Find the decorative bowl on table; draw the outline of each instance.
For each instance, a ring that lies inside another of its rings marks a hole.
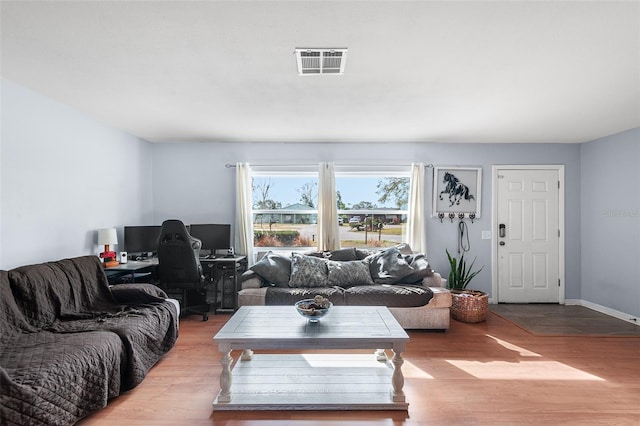
[[[304,299],[295,303],[296,311],[302,316],[306,318],[313,323],[318,322],[319,319],[327,314],[333,305],[328,299],[327,299],[319,295],[312,299]]]

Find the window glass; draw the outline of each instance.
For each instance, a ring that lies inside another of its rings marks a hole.
[[[317,235],[317,223],[318,183],[317,174],[294,173],[285,175],[271,173],[255,174],[252,178],[253,208],[254,247],[316,247]]]
[[[340,232],[340,243],[342,247],[386,247],[396,245],[406,240],[406,227],[408,208],[409,177],[408,171],[400,172],[351,172],[345,171],[336,173],[336,182],[337,198]]]
[[[378,167],[370,166],[342,167],[336,168],[336,196],[341,247],[388,247],[406,241],[406,226],[408,211],[409,167]],[[318,180],[317,167],[300,166],[296,167],[266,167],[253,169],[252,177],[254,245],[258,252],[273,249],[307,250],[317,246],[318,226]]]

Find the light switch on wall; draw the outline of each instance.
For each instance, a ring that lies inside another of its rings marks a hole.
[[[482,240],[490,240],[491,238],[491,231],[487,230],[483,230],[482,233]]]

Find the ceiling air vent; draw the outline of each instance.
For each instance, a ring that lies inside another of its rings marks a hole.
[[[343,75],[346,61],[347,49],[321,49],[297,48],[295,50],[299,75],[313,75],[328,74]]]

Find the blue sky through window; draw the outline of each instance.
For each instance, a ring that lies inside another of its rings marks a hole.
[[[374,204],[379,208],[396,208],[393,200],[389,200],[383,205],[378,200],[380,195],[376,193],[378,182],[383,178],[379,177],[336,177],[336,188],[340,191],[343,201],[349,209],[354,204],[364,201],[368,201]],[[317,182],[317,179],[310,177],[254,177],[254,183],[259,184],[269,180],[272,184],[269,193],[269,198],[275,201],[281,202],[283,207],[301,202],[301,194],[299,190],[306,182]]]

